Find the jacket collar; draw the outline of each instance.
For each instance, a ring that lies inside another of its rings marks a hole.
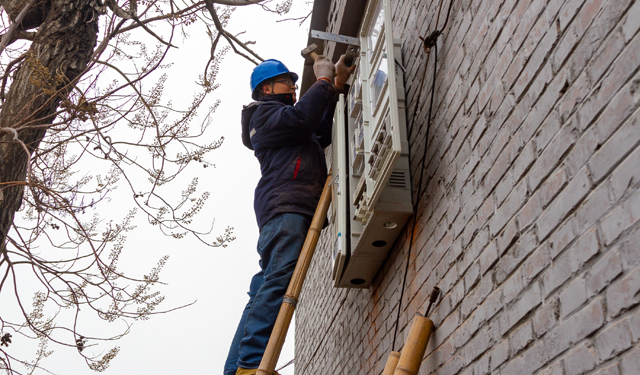
[[[292,105],[294,104],[293,99],[293,95],[289,93],[285,93],[283,94],[276,94],[266,95],[260,98],[259,100],[263,102],[272,101],[276,101],[282,103],[286,105]]]

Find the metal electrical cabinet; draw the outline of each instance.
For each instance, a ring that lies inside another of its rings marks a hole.
[[[401,63],[400,43],[392,38],[390,0],[369,1],[360,35],[361,47],[357,71],[353,75],[351,88],[346,99],[342,94],[335,113],[332,153],[333,183],[333,273],[334,285],[338,287],[365,288],[370,285],[392,246],[412,213],[411,194],[405,112],[405,97],[402,73],[397,65]]]

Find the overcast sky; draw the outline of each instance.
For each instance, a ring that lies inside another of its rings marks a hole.
[[[235,227],[236,240],[226,248],[209,248],[190,238],[175,240],[161,235],[156,229],[145,224],[147,220],[139,214],[140,223],[137,229],[129,233],[120,266],[124,268],[140,266],[138,275],[147,273],[163,255],[170,255],[169,260],[161,275],[161,280],[170,285],[161,289],[166,298],[161,306],[166,309],[196,301],[193,306],[163,315],[153,316],[150,320],[134,323],[129,334],[117,342],[110,342],[87,348],[84,354],[104,354],[111,346],[121,346],[121,352],[104,374],[146,374],[163,375],[188,374],[221,374],[230,343],[242,311],[248,299],[247,294],[250,278],[259,270],[256,249],[258,232],[253,207],[253,192],[259,177],[259,165],[252,152],[244,147],[240,139],[240,113],[243,104],[250,102],[249,76],[254,65],[230,52],[222,64],[218,80],[221,86],[210,98],[222,100],[207,136],[213,140],[225,136],[224,146],[208,155],[208,160],[217,166],[201,170],[199,191],[209,190],[213,195],[197,218],[208,222],[215,217],[215,231],[222,233],[227,226]],[[280,17],[266,12],[256,6],[247,6],[236,10],[227,28],[233,34],[246,31],[239,39],[257,41],[252,47],[263,58],[276,58],[301,75],[304,62],[299,52],[306,46],[309,21],[299,27],[299,21],[276,22]],[[164,98],[179,102],[181,98],[192,98],[194,83],[207,61],[210,43],[204,32],[200,36],[193,28],[189,39],[169,55],[169,61],[176,63],[171,69]],[[49,345],[56,352],[41,365],[58,374],[93,374],[75,349]],[[294,1],[292,11],[283,18],[305,16],[312,6],[305,1]],[[278,367],[293,358],[293,324]],[[15,343],[12,348],[18,357],[26,358]],[[281,375],[293,375],[293,365],[282,371]],[[116,211],[123,206],[116,201],[108,206]],[[46,374],[42,370],[34,374]]]

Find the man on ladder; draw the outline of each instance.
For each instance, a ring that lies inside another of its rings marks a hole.
[[[344,86],[355,67],[346,68],[343,55],[336,65],[323,56],[319,56],[314,63],[314,70],[317,80],[300,100],[296,102],[297,74],[288,70],[280,61],[271,59],[263,62],[254,69],[251,75],[252,97],[255,101],[242,110],[242,139],[245,146],[254,151],[259,161],[262,176],[255,190],[254,207],[260,232],[257,248],[260,258],[260,271],[252,278],[249,291],[249,300],[243,312],[224,367],[224,375],[254,375],[258,369],[303,244],[327,177],[327,169],[323,149],[331,144],[331,130],[338,93],[344,91]]]

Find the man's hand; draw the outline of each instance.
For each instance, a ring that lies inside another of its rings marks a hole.
[[[322,55],[319,55],[316,59],[313,66],[314,72],[317,79],[326,78],[330,80],[328,81],[333,81],[335,75],[335,71],[336,67],[329,59]]]
[[[345,55],[343,54],[340,58],[338,62],[335,66],[336,69],[335,84],[336,89],[343,90],[344,86],[347,82],[351,74],[355,71],[356,67],[355,65],[348,67],[344,63]]]

